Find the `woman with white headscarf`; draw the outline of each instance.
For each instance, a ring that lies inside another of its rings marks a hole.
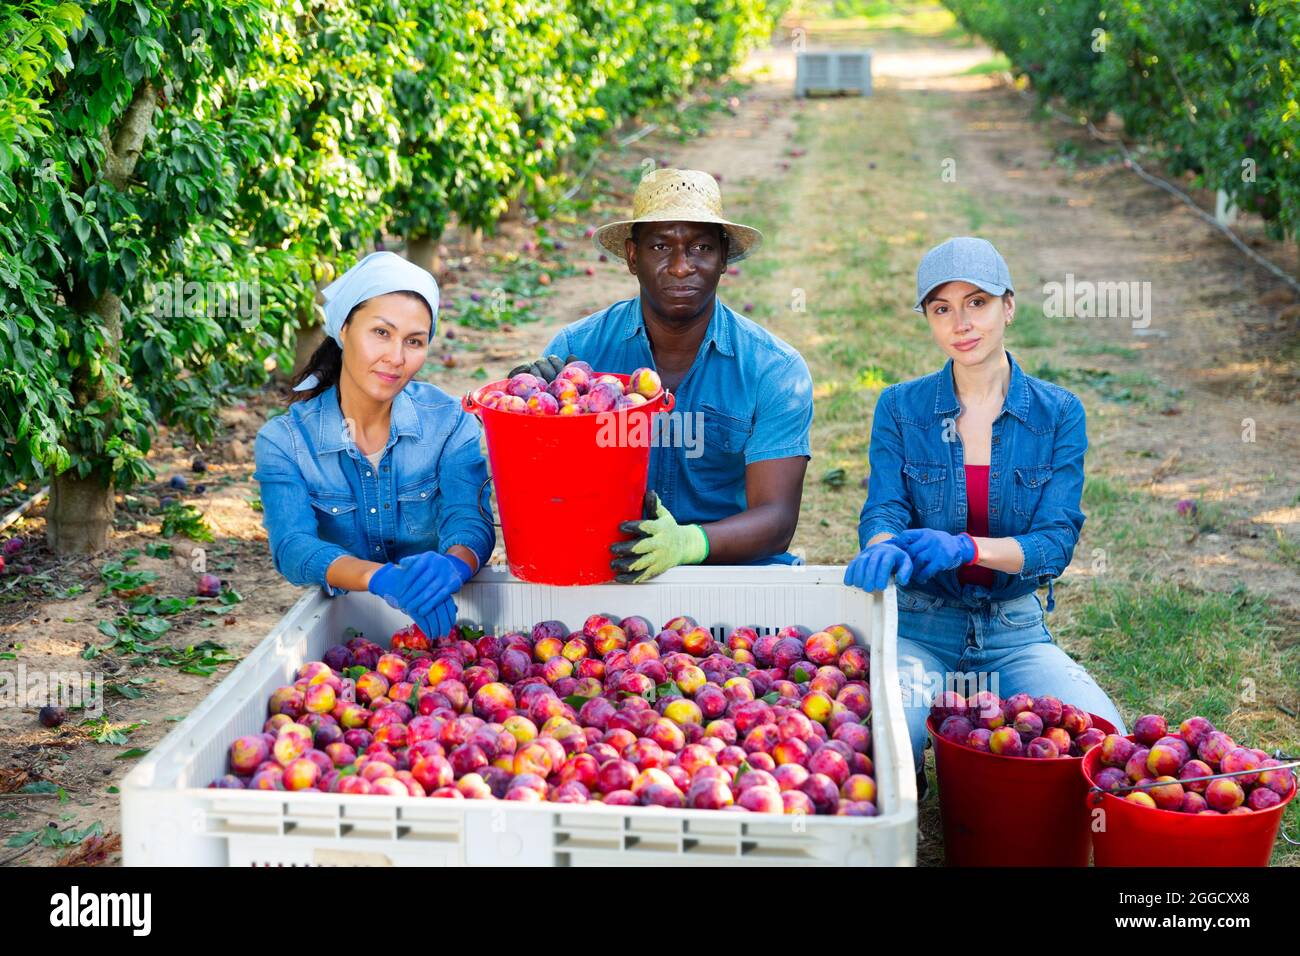
[[[319,584],[331,595],[346,590],[370,590],[406,613],[432,638],[447,634],[455,620],[454,594],[490,556],[496,539],[484,496],[486,468],[479,446],[479,426],[455,399],[433,385],[412,380],[423,364],[436,329],[438,286],[428,272],[389,251],[366,256],[324,290],[326,340],[295,378],[295,396],[286,413],[270,419],[257,434],[255,479],[260,483],[264,520],[276,569],[295,585]]]

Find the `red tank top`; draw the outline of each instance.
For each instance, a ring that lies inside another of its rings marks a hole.
[[[989,465],[964,465],[968,506],[967,532],[974,537],[988,537],[988,533]],[[988,568],[972,565],[959,567],[957,574],[959,583],[964,584],[981,585],[992,588],[994,581],[994,571]]]

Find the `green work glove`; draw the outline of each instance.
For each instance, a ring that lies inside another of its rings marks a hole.
[[[645,495],[642,520],[623,522],[619,531],[637,536],[632,540],[611,544],[611,552],[620,556],[611,562],[619,583],[640,583],[678,565],[703,563],[709,553],[709,542],[703,527],[697,524],[679,525],[672,515],[659,501],[654,490]]]
[[[577,360],[577,356],[571,355],[565,360],[556,355],[546,355],[534,362],[521,364],[510,370],[509,374],[510,378],[521,373],[530,373],[549,383],[555,379],[560,371],[570,362]]]

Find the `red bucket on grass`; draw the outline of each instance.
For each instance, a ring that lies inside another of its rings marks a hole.
[[[1005,756],[979,751],[940,737],[935,720],[927,717],[927,728],[934,743],[946,859],[950,866],[1087,866],[1090,858],[1089,821],[1086,797],[1088,786],[1080,770],[1083,758],[1071,757],[1040,759]],[[1093,726],[1111,734],[1115,728],[1104,719],[1092,714]]]
[[[1089,791],[1086,810],[1091,817],[1097,807],[1104,810],[1104,828],[1092,833],[1095,865],[1111,867],[1137,867],[1148,866],[1177,867],[1196,866],[1267,867],[1286,806],[1295,798],[1297,787],[1293,782],[1290,794],[1277,806],[1248,814],[1204,816],[1135,805],[1114,794]],[[1092,787],[1100,770],[1100,748],[1093,748],[1083,759],[1083,774],[1088,787]]]
[[[674,397],[662,390],[644,405],[615,412],[568,416],[526,415],[485,407],[477,399],[491,389],[505,390],[508,379],[486,385],[465,396],[462,407],[482,420],[509,568],[515,577],[529,582],[556,585],[592,585],[614,579],[609,545],[629,537],[619,532],[619,523],[640,518],[647,486],[654,413],[672,410]],[[626,387],[631,376],[617,374]]]

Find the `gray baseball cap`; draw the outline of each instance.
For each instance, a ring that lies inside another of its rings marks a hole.
[[[992,244],[984,239],[972,237],[954,237],[932,248],[924,256],[917,270],[917,293],[914,311],[924,312],[923,300],[936,288],[950,281],[966,281],[993,295],[999,296],[1008,291],[1014,292],[1007,264]]]

